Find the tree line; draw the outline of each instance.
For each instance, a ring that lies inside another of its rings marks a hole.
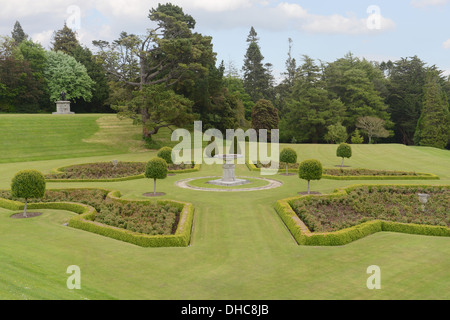
[[[265,62],[256,30],[251,26],[247,39],[247,48],[241,71],[230,62],[226,67],[224,61],[218,64],[211,37],[195,32],[196,21],[180,7],[168,3],[149,10],[148,18],[154,26],[141,35],[131,34],[124,31],[112,42],[101,40],[93,41],[95,52],[80,44],[74,31],[66,26],[54,33],[50,51],[29,39],[17,21],[10,35],[0,37],[0,112],[32,113],[52,111],[61,91],[66,92],[75,112],[117,112],[119,116],[133,119],[135,123],[141,125],[143,138],[148,141],[162,128],[188,127],[196,120],[202,120],[204,129],[215,128],[221,130],[241,128],[268,129],[280,129],[280,141],[287,143],[364,143],[384,142],[449,148],[450,117],[449,112],[450,80],[435,66],[429,66],[417,56],[378,63],[355,57],[351,52],[332,62],[317,61],[305,54],[298,60],[293,57],[293,42],[289,38],[286,65],[281,81],[275,81],[271,63]]]

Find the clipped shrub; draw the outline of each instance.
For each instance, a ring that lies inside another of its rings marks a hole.
[[[156,194],[156,180],[159,179],[164,179],[167,177],[168,171],[168,166],[167,162],[163,159],[159,157],[157,157],[152,159],[147,163],[145,171],[145,177],[150,179],[154,179],[154,194]]]
[[[353,133],[351,137],[351,143],[354,144],[363,144],[364,140],[364,139],[360,134],[359,130],[357,128]]]
[[[345,157],[346,158],[351,158],[352,154],[352,150],[350,145],[346,143],[343,143],[338,146],[336,153],[337,156],[342,158],[341,169],[343,166]]]
[[[163,147],[158,151],[157,156],[165,160],[167,164],[173,164],[172,157],[172,148],[168,147]]]
[[[313,180],[320,180],[322,177],[323,169],[322,165],[320,161],[313,159],[309,159],[311,160],[306,160],[304,161],[300,164],[298,173],[300,178],[308,181],[308,194],[310,194],[310,181]]]
[[[13,197],[25,199],[24,213],[24,217],[27,217],[27,203],[28,199],[41,198],[45,195],[46,183],[45,178],[42,173],[36,170],[22,170],[17,173],[13,178],[11,184],[11,193]]]
[[[287,164],[295,164],[297,161],[297,153],[291,148],[284,148],[280,153],[280,162],[282,162],[286,163],[286,175],[288,175],[288,169],[289,165]]]

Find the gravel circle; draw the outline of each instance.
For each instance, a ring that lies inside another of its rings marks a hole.
[[[201,191],[222,192],[226,192],[255,191],[272,189],[280,187],[284,184],[279,181],[270,179],[254,177],[238,177],[244,179],[255,179],[268,181],[269,183],[268,185],[260,187],[248,188],[227,189],[217,188],[209,188],[197,187],[189,185],[188,182],[195,180],[201,179],[212,178],[210,179],[217,178],[222,178],[218,176],[210,176],[208,177],[202,177],[190,178],[177,181],[175,185],[181,188],[189,189],[194,190]]]

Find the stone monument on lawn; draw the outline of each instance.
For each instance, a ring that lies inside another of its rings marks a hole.
[[[57,109],[55,113],[54,111],[53,114],[74,114],[74,112],[71,112],[70,109],[70,101],[65,100],[66,93],[63,90],[60,95],[60,100],[58,101],[56,101],[56,105]]]
[[[237,179],[235,176],[235,166],[234,161],[235,159],[243,157],[241,154],[220,154],[213,157],[218,158],[225,160],[222,166],[222,178],[220,179],[208,181],[207,183],[222,186],[237,186],[247,184],[251,181],[243,179]]]

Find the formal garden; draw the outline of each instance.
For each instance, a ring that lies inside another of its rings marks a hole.
[[[386,9],[381,21],[377,5],[355,13],[361,5],[341,4],[321,13],[322,8],[291,2],[250,1],[225,5],[219,1],[191,1],[183,8],[176,4],[129,3],[95,2],[68,6],[53,1],[25,6],[7,6],[0,38],[0,299],[153,300],[450,299],[450,76],[443,63],[450,42],[436,32],[428,47],[418,38],[407,51],[386,47],[386,43],[402,44],[406,8]],[[416,55],[391,61],[388,57],[423,53],[425,49],[433,53],[428,63]],[[223,54],[241,52],[239,62],[222,60]],[[287,35],[296,29],[300,47]],[[402,14],[395,23],[389,15]],[[439,29],[426,22],[421,27]],[[414,10],[427,6],[413,4]]]
[[[227,299],[375,298],[441,298],[447,295],[448,280],[446,269],[450,236],[448,151],[431,148],[394,145],[350,145],[353,154],[344,161],[337,153],[338,145],[280,145],[280,170],[274,175],[262,177],[257,164],[235,164],[235,177],[248,182],[235,186],[213,185],[210,181],[225,178],[222,165],[197,165],[169,166],[161,150],[81,157],[77,156],[24,162],[5,162],[1,165],[0,200],[2,289],[7,298],[139,298],[162,299],[223,298]],[[375,292],[365,288],[366,268],[374,263],[382,268],[385,289]],[[83,291],[68,291],[65,284],[65,267],[78,264],[83,271]],[[33,172],[26,185],[36,179],[36,187],[26,191],[19,179],[24,170]],[[291,163],[281,161],[286,149],[291,149]],[[90,116],[85,122],[103,120],[106,116]],[[27,199],[27,218],[23,217],[25,196]],[[426,203],[421,201],[420,194],[426,195]],[[75,147],[71,150],[74,155],[80,150]],[[75,118],[65,118],[69,125]],[[46,157],[44,152],[32,157]],[[417,285],[425,277],[428,282]],[[156,159],[154,166],[148,164]]]

